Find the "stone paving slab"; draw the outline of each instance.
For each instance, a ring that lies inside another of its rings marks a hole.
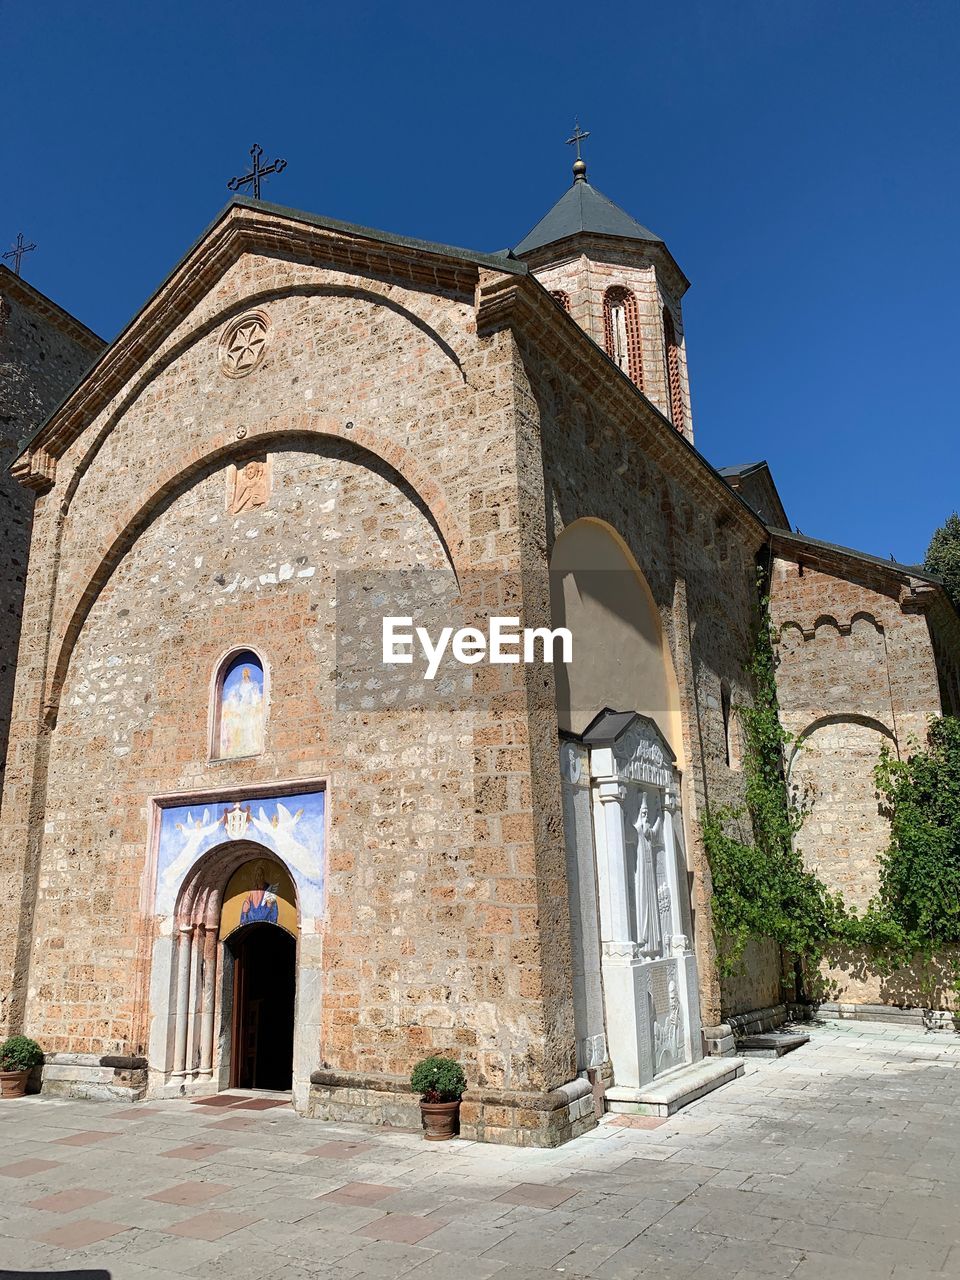
[[[594,1131],[557,1150],[520,1150],[461,1141],[432,1145],[407,1132],[301,1119],[287,1106],[198,1105],[178,1100],[129,1105],[32,1098],[0,1102],[0,1271],[105,1269],[113,1280],[378,1280],[538,1280],[561,1275],[567,1280],[681,1280],[706,1274],[716,1280],[939,1280],[960,1279],[960,1038],[952,1033],[843,1021],[813,1026],[810,1043],[784,1058],[750,1060],[744,1076],[666,1120],[637,1124],[611,1115]]]

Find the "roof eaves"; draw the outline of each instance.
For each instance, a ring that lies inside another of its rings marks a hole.
[[[848,557],[901,576],[905,576],[921,580],[938,587],[944,587],[943,580],[921,566],[908,565],[838,544],[834,544],[768,525],[770,532],[778,540],[798,548],[805,546],[844,557]]]

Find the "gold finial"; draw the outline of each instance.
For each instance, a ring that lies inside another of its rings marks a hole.
[[[589,131],[581,131],[578,120],[577,119],[573,135],[567,141],[567,145],[576,145],[577,157],[573,166],[574,182],[585,181],[587,169],[581,154],[581,143],[590,136]]]

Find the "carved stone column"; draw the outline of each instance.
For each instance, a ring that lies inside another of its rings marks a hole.
[[[190,969],[188,996],[186,1063],[186,1073],[188,1077],[195,1075],[198,1067],[202,968],[202,942],[203,926],[195,923],[191,933]]]
[[[598,867],[600,910],[600,937],[603,944],[626,944],[632,956],[627,865],[627,851],[625,838],[623,809],[624,789],[616,777],[598,779],[597,794],[602,809],[603,823],[602,855]]]
[[[218,932],[217,926],[207,926],[203,929],[203,974],[201,1000],[202,1006],[200,1032],[200,1049],[199,1078],[204,1079],[212,1079],[213,1069],[214,1019],[215,1015]]]
[[[182,1080],[186,1073],[188,1014],[190,998],[190,974],[192,951],[192,925],[183,922],[178,927],[175,958],[176,974],[176,1004],[174,1041],[173,1078]]]

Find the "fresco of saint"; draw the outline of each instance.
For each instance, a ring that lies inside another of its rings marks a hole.
[[[264,737],[263,671],[254,654],[241,654],[231,665],[224,678],[221,692],[219,753],[221,758],[245,757],[258,754],[263,750]]]

